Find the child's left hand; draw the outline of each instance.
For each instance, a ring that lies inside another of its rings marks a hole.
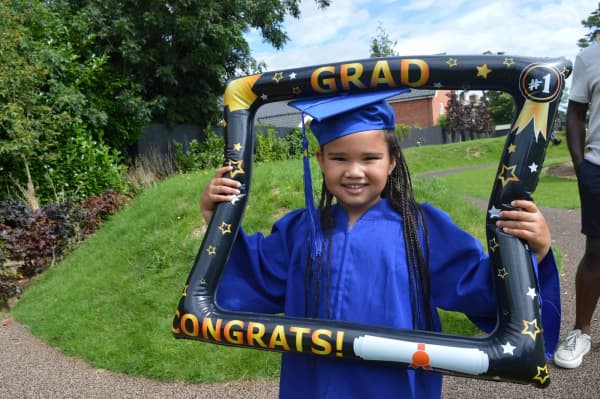
[[[535,253],[538,263],[542,261],[549,251],[551,244],[551,235],[547,224],[543,215],[536,205],[533,201],[523,200],[515,200],[510,204],[519,210],[503,210],[500,214],[501,220],[497,221],[496,225],[501,228],[507,233],[522,239],[527,242],[531,250]]]

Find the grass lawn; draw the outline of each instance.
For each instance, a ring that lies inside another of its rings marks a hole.
[[[202,383],[243,379],[275,378],[279,372],[279,354],[172,339],[170,328],[178,300],[206,228],[199,214],[198,199],[214,171],[174,176],[141,193],[129,206],[103,225],[99,231],[55,266],[34,280],[12,311],[12,315],[37,335],[66,353],[86,360],[95,367],[158,379]],[[243,223],[245,230],[268,232],[272,223],[289,210],[304,206],[300,160],[255,164],[251,194]],[[463,172],[437,179],[413,178],[418,201],[429,202],[447,211],[457,223],[483,241],[485,213],[463,199],[464,193],[485,199],[489,195],[496,167]],[[505,140],[500,138],[453,144],[410,148],[404,151],[413,174],[462,166],[497,163]],[[573,183],[543,175],[535,198],[540,205],[570,208],[577,204],[577,190]],[[478,331],[461,315],[444,313],[445,330],[462,335],[473,335]],[[564,146],[549,147],[547,159],[557,163],[569,159]]]

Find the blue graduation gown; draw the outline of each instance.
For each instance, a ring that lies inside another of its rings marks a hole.
[[[335,206],[331,266],[324,265],[321,273],[317,317],[336,319],[381,326],[412,329],[413,321],[401,215],[394,211],[385,198],[369,209],[349,230],[347,215],[341,206]],[[274,224],[271,234],[266,237],[259,233],[249,236],[240,230],[217,290],[217,303],[225,309],[263,313],[284,313],[288,316],[305,317],[306,293],[305,277],[308,252],[309,224],[305,209],[291,212]],[[280,398],[437,398],[441,396],[442,376],[435,373],[410,369],[403,366],[353,360],[343,360],[289,353],[283,353],[280,382]],[[446,213],[428,204],[424,204],[430,243],[430,275],[434,329],[439,331],[441,327],[435,308],[463,312],[479,325],[496,326],[497,310],[489,258],[479,241],[453,223]],[[556,271],[553,255],[548,255],[539,268]],[[309,316],[314,317],[312,310],[317,288],[310,283],[309,295]]]

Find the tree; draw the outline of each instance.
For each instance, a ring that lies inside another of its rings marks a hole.
[[[392,41],[389,37],[383,26],[381,21],[379,21],[377,29],[376,36],[371,39],[371,43],[370,47],[371,51],[370,57],[373,58],[381,57],[396,56],[397,54],[394,49],[398,41]]]
[[[286,14],[299,19],[299,0],[224,0],[218,1],[192,0],[176,2],[165,2],[122,0],[48,0],[50,6],[65,16],[66,26],[72,26],[71,34],[75,36],[94,32],[80,57],[84,60],[94,54],[106,55],[110,80],[123,83],[121,87],[105,87],[99,82],[101,92],[113,91],[135,102],[138,89],[142,100],[149,106],[152,122],[173,124],[194,123],[203,128],[213,125],[221,116],[218,98],[222,96],[227,80],[237,75],[260,71],[264,67],[251,56],[249,46],[242,35],[251,28],[258,29],[266,41],[278,49],[282,48],[288,38],[282,27]],[[123,131],[107,126],[105,137],[113,146],[118,143]],[[123,121],[120,108],[111,110],[116,114],[115,121]],[[330,0],[314,0],[319,7],[327,7]]]
[[[503,124],[509,124],[513,120],[515,111],[515,103],[512,95],[506,92],[489,90],[484,92],[484,95],[488,102],[488,109],[493,121],[496,125]]]
[[[589,15],[587,19],[581,21],[582,25],[590,29],[590,33],[584,37],[580,39],[577,44],[579,47],[584,48],[588,47],[594,40],[594,32],[598,29],[600,29],[600,3],[598,8]]]
[[[41,2],[33,0],[1,0],[0,5],[0,80],[0,171],[0,199],[11,196],[24,198],[31,208],[36,208],[40,203],[64,193],[70,196],[76,193],[83,196],[101,193],[108,188],[116,188],[121,181],[120,170],[116,163],[116,159],[102,143],[93,139],[91,131],[100,132],[105,121],[104,112],[93,105],[85,94],[90,91],[90,84],[101,78],[105,57],[91,57],[84,63],[80,62],[70,42],[64,39],[64,25],[61,19],[47,10]]]
[[[448,138],[446,141],[455,142],[460,140],[463,129],[463,108],[459,101],[456,91],[452,91],[447,94],[449,100],[446,106],[446,119],[444,129],[445,133]]]

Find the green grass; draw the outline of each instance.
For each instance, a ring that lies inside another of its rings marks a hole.
[[[173,380],[199,383],[245,379],[276,378],[279,372],[279,354],[220,346],[184,340],[175,340],[170,333],[172,319],[181,293],[206,227],[199,214],[198,203],[200,193],[212,175],[211,171],[172,177],[145,191],[133,200],[129,206],[111,219],[94,235],[62,261],[34,280],[12,311],[13,316],[50,344],[59,348],[67,354],[84,359],[95,367],[163,380]],[[272,223],[288,211],[304,205],[300,159],[255,165],[250,196],[243,224],[245,230],[268,232]],[[464,194],[488,198],[496,167],[476,171],[468,171],[438,179],[414,178],[415,192],[419,201],[429,202],[447,211],[457,223],[483,241],[485,213],[462,198]],[[488,139],[474,142],[413,148],[404,151],[413,174],[461,166],[497,163],[504,143],[504,139]],[[568,206],[577,202],[577,191],[571,183],[542,176],[535,198],[542,206]],[[472,335],[478,331],[460,314],[443,312],[444,328],[449,332],[461,335]],[[547,157],[556,161],[567,159],[566,148],[549,148]],[[319,175],[315,164],[312,176]]]

